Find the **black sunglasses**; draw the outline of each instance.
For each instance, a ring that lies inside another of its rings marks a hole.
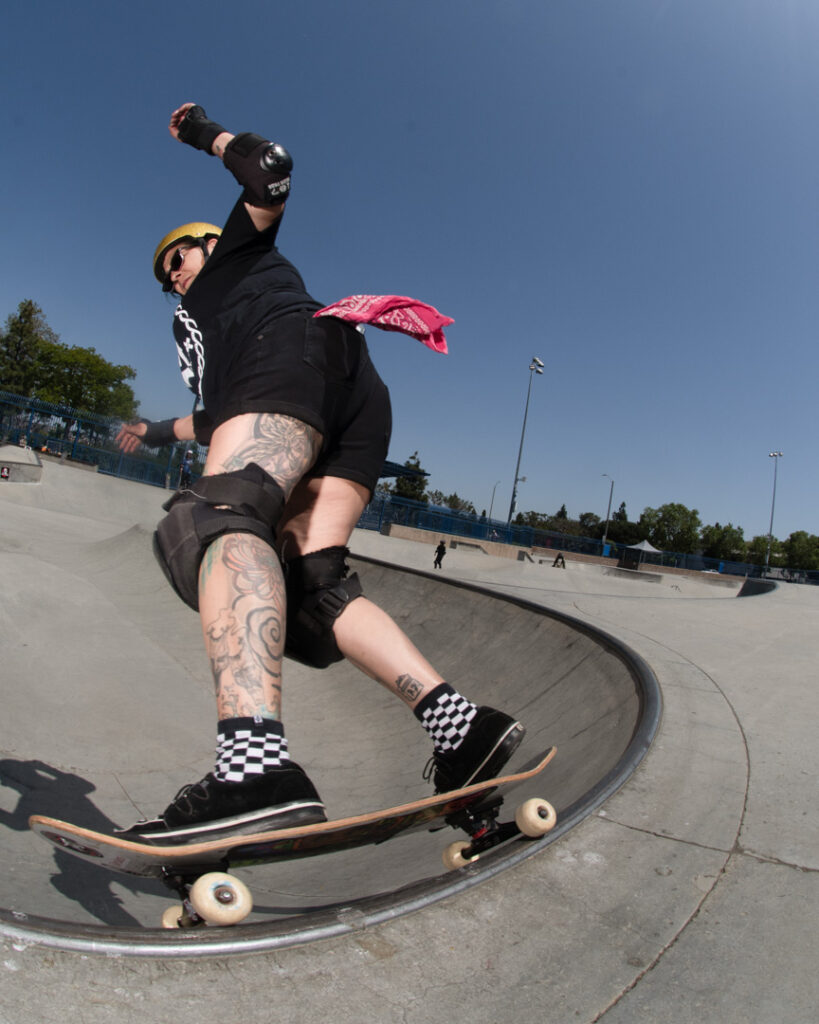
[[[190,246],[182,246],[176,250],[170,261],[168,275],[181,269],[182,264],[188,251],[193,247]]]
[[[194,246],[182,246],[176,250],[171,258],[164,282],[163,287],[164,292],[172,290],[171,274],[180,270],[187,253]]]

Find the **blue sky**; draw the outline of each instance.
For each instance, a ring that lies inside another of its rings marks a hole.
[[[437,355],[401,335],[368,330],[372,355],[393,396],[395,424],[390,457],[401,463],[417,449],[432,487],[466,498],[504,518],[509,506],[532,355],[547,364],[532,389],[517,508],[605,515],[611,478],[632,519],[645,507],[676,501],[698,509],[704,523],[733,522],[749,537],[768,532],[775,450],[781,450],[774,531],[781,539],[798,528],[819,534],[816,453],[817,310],[819,7],[814,0],[353,0],[302,0],[292,6],[252,0],[120,4],[31,0],[3,14],[0,41],[3,131],[1,321],[26,297],[38,302],[64,343],[96,347],[108,360],[133,365],[142,415],[157,419],[189,412],[190,398],[176,370],[169,303],[151,277],[151,258],[159,237],[186,220],[224,220],[236,196],[235,183],[217,162],[174,142],[165,129],[171,109],[191,99],[232,131],[253,130],[285,143],[295,159],[294,187],[278,243],[324,303],[357,292],[412,294],[455,318],[448,357]]]

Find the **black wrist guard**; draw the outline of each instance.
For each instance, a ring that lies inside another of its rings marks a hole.
[[[244,200],[254,206],[264,207],[278,205],[285,202],[290,192],[290,173],[294,163],[285,148],[277,143],[273,143],[253,133],[242,133],[235,136],[227,146],[223,158],[224,164],[244,189]]]
[[[139,422],[146,424],[147,429],[145,435],[140,439],[142,444],[148,447],[160,447],[174,443],[177,439],[174,433],[174,425],[177,419],[173,418],[162,421],[150,421],[142,418]]]
[[[206,152],[212,155],[212,144],[216,137],[226,130],[220,125],[209,119],[201,106],[196,105],[188,109],[178,128],[178,136],[181,141],[195,148]]]

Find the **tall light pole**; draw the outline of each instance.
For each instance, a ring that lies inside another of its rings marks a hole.
[[[770,556],[771,552],[773,532],[774,513],[776,494],[777,477],[778,459],[783,456],[783,451],[769,452],[769,457],[774,458],[774,475],[772,501],[768,540],[765,564],[765,570],[766,576],[769,569]]]
[[[544,362],[537,357],[533,357],[529,367],[530,375],[528,387],[519,449],[514,479],[513,488],[507,524],[510,524],[516,508],[517,490],[517,485],[519,481],[519,473],[524,441],[532,381],[535,374],[543,375]]]
[[[602,542],[603,550],[604,552],[607,541],[608,528],[609,524],[613,493],[614,481],[615,480],[605,473],[601,476],[609,478],[611,482],[608,503],[604,533]]]
[[[488,518],[491,522],[496,489],[500,481],[500,480],[495,483],[493,487]]]

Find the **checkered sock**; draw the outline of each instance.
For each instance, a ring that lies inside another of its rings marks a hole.
[[[414,713],[431,736],[435,750],[442,753],[450,752],[458,748],[465,737],[471,722],[477,711],[477,707],[447,684],[442,683],[428,694],[414,709]]]
[[[227,719],[219,721],[217,756],[217,762],[213,773],[220,782],[242,782],[247,776],[260,774],[288,760],[288,748],[282,723],[271,719],[246,717]]]

